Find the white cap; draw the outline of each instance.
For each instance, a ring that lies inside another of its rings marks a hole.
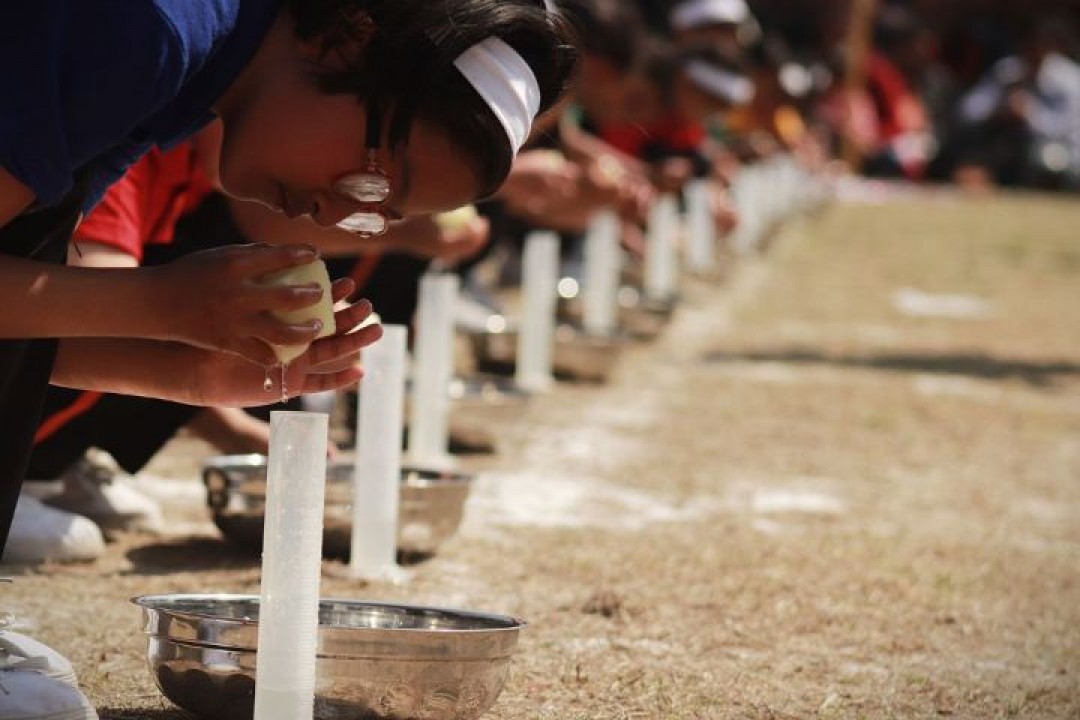
[[[778,79],[782,88],[792,97],[801,98],[809,94],[815,84],[812,72],[809,68],[794,62],[784,63],[778,72]]]
[[[533,121],[540,107],[541,95],[537,80],[530,66],[512,47],[496,36],[484,40],[465,51],[455,62],[455,66],[483,98],[504,128],[514,153],[518,152],[529,136]]]
[[[670,16],[670,23],[673,29],[684,30],[711,24],[741,24],[753,18],[752,14],[745,0],[687,0],[674,8]]]
[[[755,84],[746,77],[718,67],[701,60],[693,60],[685,66],[684,73],[700,89],[733,105],[745,105],[753,99],[755,92]]]

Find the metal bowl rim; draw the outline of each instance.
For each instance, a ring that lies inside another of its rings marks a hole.
[[[402,467],[403,484],[419,487],[444,486],[461,484],[466,485],[471,484],[475,478],[474,474],[462,472],[437,470],[404,463]],[[249,454],[217,455],[206,459],[203,463],[203,471],[211,469],[226,472],[232,470],[266,469],[268,465],[268,456],[256,453]],[[328,467],[347,466],[351,469],[353,462],[340,460],[330,463]]]
[[[451,391],[463,388],[464,392],[459,396],[452,395],[451,399],[456,401],[482,399],[492,397],[502,400],[525,403],[534,395],[531,391],[519,385],[514,378],[490,374],[482,374],[478,376],[464,377],[455,377],[451,382]],[[486,392],[491,388],[490,393]]]
[[[320,603],[339,603],[369,607],[428,612],[506,623],[505,627],[465,629],[411,628],[339,628],[335,629],[386,631],[414,633],[441,633],[480,634],[522,630],[528,627],[528,622],[516,617],[497,613],[433,606],[344,599],[344,598],[320,598]],[[255,626],[259,621],[241,618],[230,618],[206,613],[164,608],[151,602],[161,599],[211,601],[260,601],[260,595],[223,593],[213,594],[185,593],[166,593],[136,596],[129,599],[131,603],[149,612],[165,613],[178,617]]]
[[[569,323],[558,323],[554,330],[555,343],[564,345],[578,343],[587,348],[592,349],[612,350],[621,349],[627,345],[629,338],[625,333],[619,333],[609,336],[589,335],[579,326]],[[498,332],[480,331],[474,331],[469,334],[476,342],[498,337],[510,337],[516,335],[517,331],[507,330]]]

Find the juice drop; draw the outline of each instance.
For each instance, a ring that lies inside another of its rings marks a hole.
[[[289,398],[286,384],[287,364],[283,363],[280,365],[281,387],[281,403],[283,404],[287,403]]]
[[[265,392],[272,392],[274,385],[270,375],[270,368],[268,367],[264,371],[265,373],[264,377],[263,388]]]

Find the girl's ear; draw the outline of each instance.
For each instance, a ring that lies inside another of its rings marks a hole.
[[[341,8],[338,19],[324,28],[322,32],[308,38],[300,40],[300,51],[305,61],[334,69],[344,69],[356,66],[368,44],[376,31],[375,23],[368,13],[354,7]]]

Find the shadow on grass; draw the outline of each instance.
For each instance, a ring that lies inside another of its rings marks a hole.
[[[135,710],[129,709],[98,708],[99,720],[191,720],[192,716],[177,709],[168,709],[164,708]]]
[[[42,562],[15,563],[9,562],[0,563],[0,578],[12,580],[21,577],[30,577],[39,576],[41,573]],[[0,589],[4,586],[0,584]]]
[[[969,353],[922,354],[908,353],[831,354],[812,349],[800,348],[739,352],[716,351],[708,353],[702,358],[705,363],[715,364],[756,362],[811,366],[828,366],[846,368],[873,369],[896,372],[953,375],[989,380],[1003,380],[1016,379],[1035,387],[1044,388],[1052,387],[1056,382],[1072,376],[1080,377],[1080,363],[1068,361],[1039,361],[1003,358],[983,354]]]
[[[126,556],[133,566],[127,574],[136,575],[165,575],[175,573],[250,569],[259,567],[259,555],[243,548],[239,548],[221,539],[199,537],[195,538],[180,538],[170,541],[139,546],[128,551]]]
[[[140,546],[129,550],[126,555],[133,567],[124,574],[131,575],[165,575],[179,573],[259,569],[261,561],[261,549],[258,544],[248,545],[237,544],[211,538],[179,538],[171,541]],[[435,557],[433,553],[403,552],[398,553],[398,562],[404,566],[416,566],[424,563]],[[348,562],[348,555],[326,551],[323,556],[327,559]],[[13,566],[9,575],[19,574],[19,566]]]

